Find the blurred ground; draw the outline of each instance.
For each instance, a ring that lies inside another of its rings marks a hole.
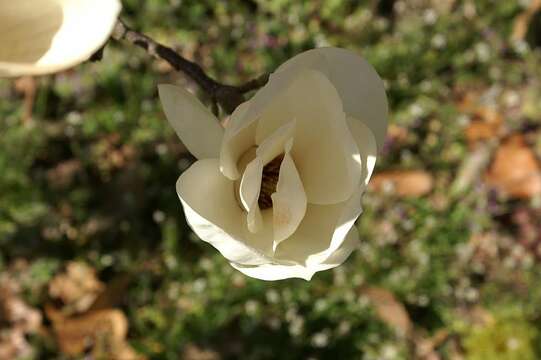
[[[505,1],[425,0],[400,1],[186,0],[124,0],[124,16],[131,25],[176,48],[224,82],[238,83],[274,68],[290,56],[316,46],[342,46],[363,54],[385,80],[391,107],[391,123],[386,147],[378,163],[373,185],[364,198],[364,212],[358,225],[364,243],[341,268],[317,274],[312,282],[293,280],[269,283],[247,278],[233,270],[213,248],[195,238],[186,226],[173,184],[191,161],[164,118],[157,100],[157,83],[178,83],[196,89],[163,63],[149,59],[141,50],[116,44],[107,47],[104,59],[55,76],[0,82],[0,359],[309,359],[541,359],[541,171],[541,3],[536,0]]]

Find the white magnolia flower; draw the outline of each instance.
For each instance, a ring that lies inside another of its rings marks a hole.
[[[223,130],[216,118],[192,95],[182,88],[170,85],[160,85],[159,92],[166,116],[187,148],[198,160],[180,176],[176,186],[188,223],[199,237],[217,248],[233,267],[249,276],[266,280],[274,280],[297,277],[309,280],[315,272],[335,267],[341,264],[358,245],[359,239],[354,223],[361,212],[360,200],[375,165],[377,149],[382,146],[387,126],[387,103],[383,83],[373,68],[362,58],[347,50],[336,48],[321,48],[305,52],[287,61],[272,74],[268,83],[250,100],[236,108]]]
[[[71,67],[86,60],[106,42],[114,26],[121,7],[119,0],[0,0],[0,76],[8,77],[26,75],[37,75],[55,72]]]

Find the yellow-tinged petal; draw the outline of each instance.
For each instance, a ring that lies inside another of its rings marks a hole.
[[[260,191],[262,178],[263,166],[261,159],[257,157],[248,164],[243,174],[240,185],[240,198],[243,206],[248,213],[247,216],[247,225],[250,232],[256,233],[261,229],[262,223],[262,217],[258,202]]]
[[[371,176],[376,163],[377,155],[377,146],[375,138],[371,130],[361,121],[350,116],[347,116],[347,122],[350,130],[356,143],[360,155],[359,164],[362,170],[361,175],[361,187],[367,186]]]
[[[292,138],[286,146],[284,158],[281,163],[279,177],[275,193],[271,196],[273,204],[273,217],[274,237],[273,250],[276,250],[277,246],[292,235],[298,227],[306,213],[307,203],[307,198],[300,177],[290,153],[292,146]]]
[[[312,70],[300,69],[294,69],[299,70],[288,75],[288,71],[281,72],[280,77],[291,76],[295,79],[287,83],[288,87],[284,89],[271,101],[261,111],[257,125],[256,136],[256,143],[260,144],[278,129],[295,118],[294,141],[292,156],[301,178],[309,203],[320,204],[330,204],[337,203],[347,200],[358,185],[361,174],[358,149],[348,127],[340,98],[336,90],[323,73]]]
[[[297,71],[301,69],[308,68],[322,72],[327,76],[336,89],[342,101],[344,111],[355,118],[361,120],[370,128],[376,139],[378,149],[382,148],[386,133],[388,118],[388,105],[383,82],[372,66],[363,58],[351,51],[339,48],[327,47],[314,49],[304,52],[290,59],[284,63],[276,70],[275,75],[285,71]]]
[[[278,247],[275,253],[275,259],[295,261],[302,264],[311,265],[319,264],[324,262],[341,246],[344,241],[346,236],[361,213],[362,209],[360,203],[362,190],[359,186],[349,200],[342,203],[329,205],[320,205],[308,204],[306,214],[294,234],[288,240],[281,243]]]
[[[102,46],[108,38],[115,25],[121,6],[119,0],[2,0],[0,4],[0,76],[41,75],[60,71],[76,65],[86,60]]]
[[[224,136],[220,151],[220,169],[225,176],[232,180],[236,180],[241,176],[238,167],[239,161],[242,155],[255,145],[255,137],[256,121],[248,121],[246,114],[250,106],[250,102],[245,102],[238,106],[230,117],[226,127]]]
[[[306,266],[297,264],[289,265],[271,263],[255,266],[247,266],[234,263],[230,263],[234,268],[251,277],[263,280],[272,281],[293,278],[301,278],[307,281],[311,279],[316,272],[327,270],[341,265],[357,247],[359,243],[359,237],[357,229],[352,227],[342,244],[325,262],[315,265]]]
[[[160,99],[166,116],[169,122],[174,129],[180,139],[189,151],[198,159],[213,158],[218,158],[224,131],[215,116],[192,94],[183,88],[175,85],[164,84],[158,86]]]
[[[187,221],[195,233],[203,240],[214,246],[224,257],[233,262],[246,265],[255,265],[267,263],[274,261],[267,254],[271,254],[272,244],[272,228],[261,232],[256,236],[252,236],[246,227],[245,214],[240,207],[234,194],[234,183],[222,175],[219,169],[219,159],[204,159],[196,162],[181,175],[177,182],[177,192],[183,205]]]

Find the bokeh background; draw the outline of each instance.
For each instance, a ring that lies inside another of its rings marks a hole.
[[[363,244],[342,267],[317,274],[311,282],[295,279],[269,283],[249,278],[233,270],[211,246],[197,239],[186,225],[174,186],[177,177],[193,160],[167,124],[157,98],[157,83],[177,83],[197,92],[197,87],[163,62],[151,59],[143,51],[127,44],[110,43],[102,59],[53,76],[0,81],[0,359],[362,359],[541,359],[541,0],[383,0],[377,1],[297,0],[124,0],[123,17],[129,24],[193,59],[219,80],[235,85],[268,71],[302,50],[329,45],[345,47],[366,56],[385,80],[391,111],[389,133],[371,185],[363,199],[364,213],[358,222]]]

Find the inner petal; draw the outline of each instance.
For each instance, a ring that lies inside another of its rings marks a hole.
[[[300,175],[309,203],[318,204],[330,204],[342,202],[349,198],[359,183],[361,175],[359,151],[348,127],[340,98],[336,90],[323,73],[311,70],[300,70],[294,80],[284,92],[267,108],[263,111],[257,125],[255,143],[260,144],[272,134],[285,125],[288,119],[295,119],[294,143],[291,156],[295,159],[295,165]]]
[[[274,232],[273,251],[283,241],[290,237],[296,230],[305,215],[307,206],[307,199],[301,179],[290,153],[291,148],[293,144],[293,139],[291,139],[286,146],[286,152],[280,167],[279,179],[276,188],[276,192],[272,194],[273,210],[273,226]]]
[[[248,212],[247,217],[247,226],[249,231],[253,233],[257,233],[261,227],[262,223],[262,219],[258,202],[262,180],[263,166],[260,158],[256,157],[246,167],[240,185],[239,194],[242,206]]]

